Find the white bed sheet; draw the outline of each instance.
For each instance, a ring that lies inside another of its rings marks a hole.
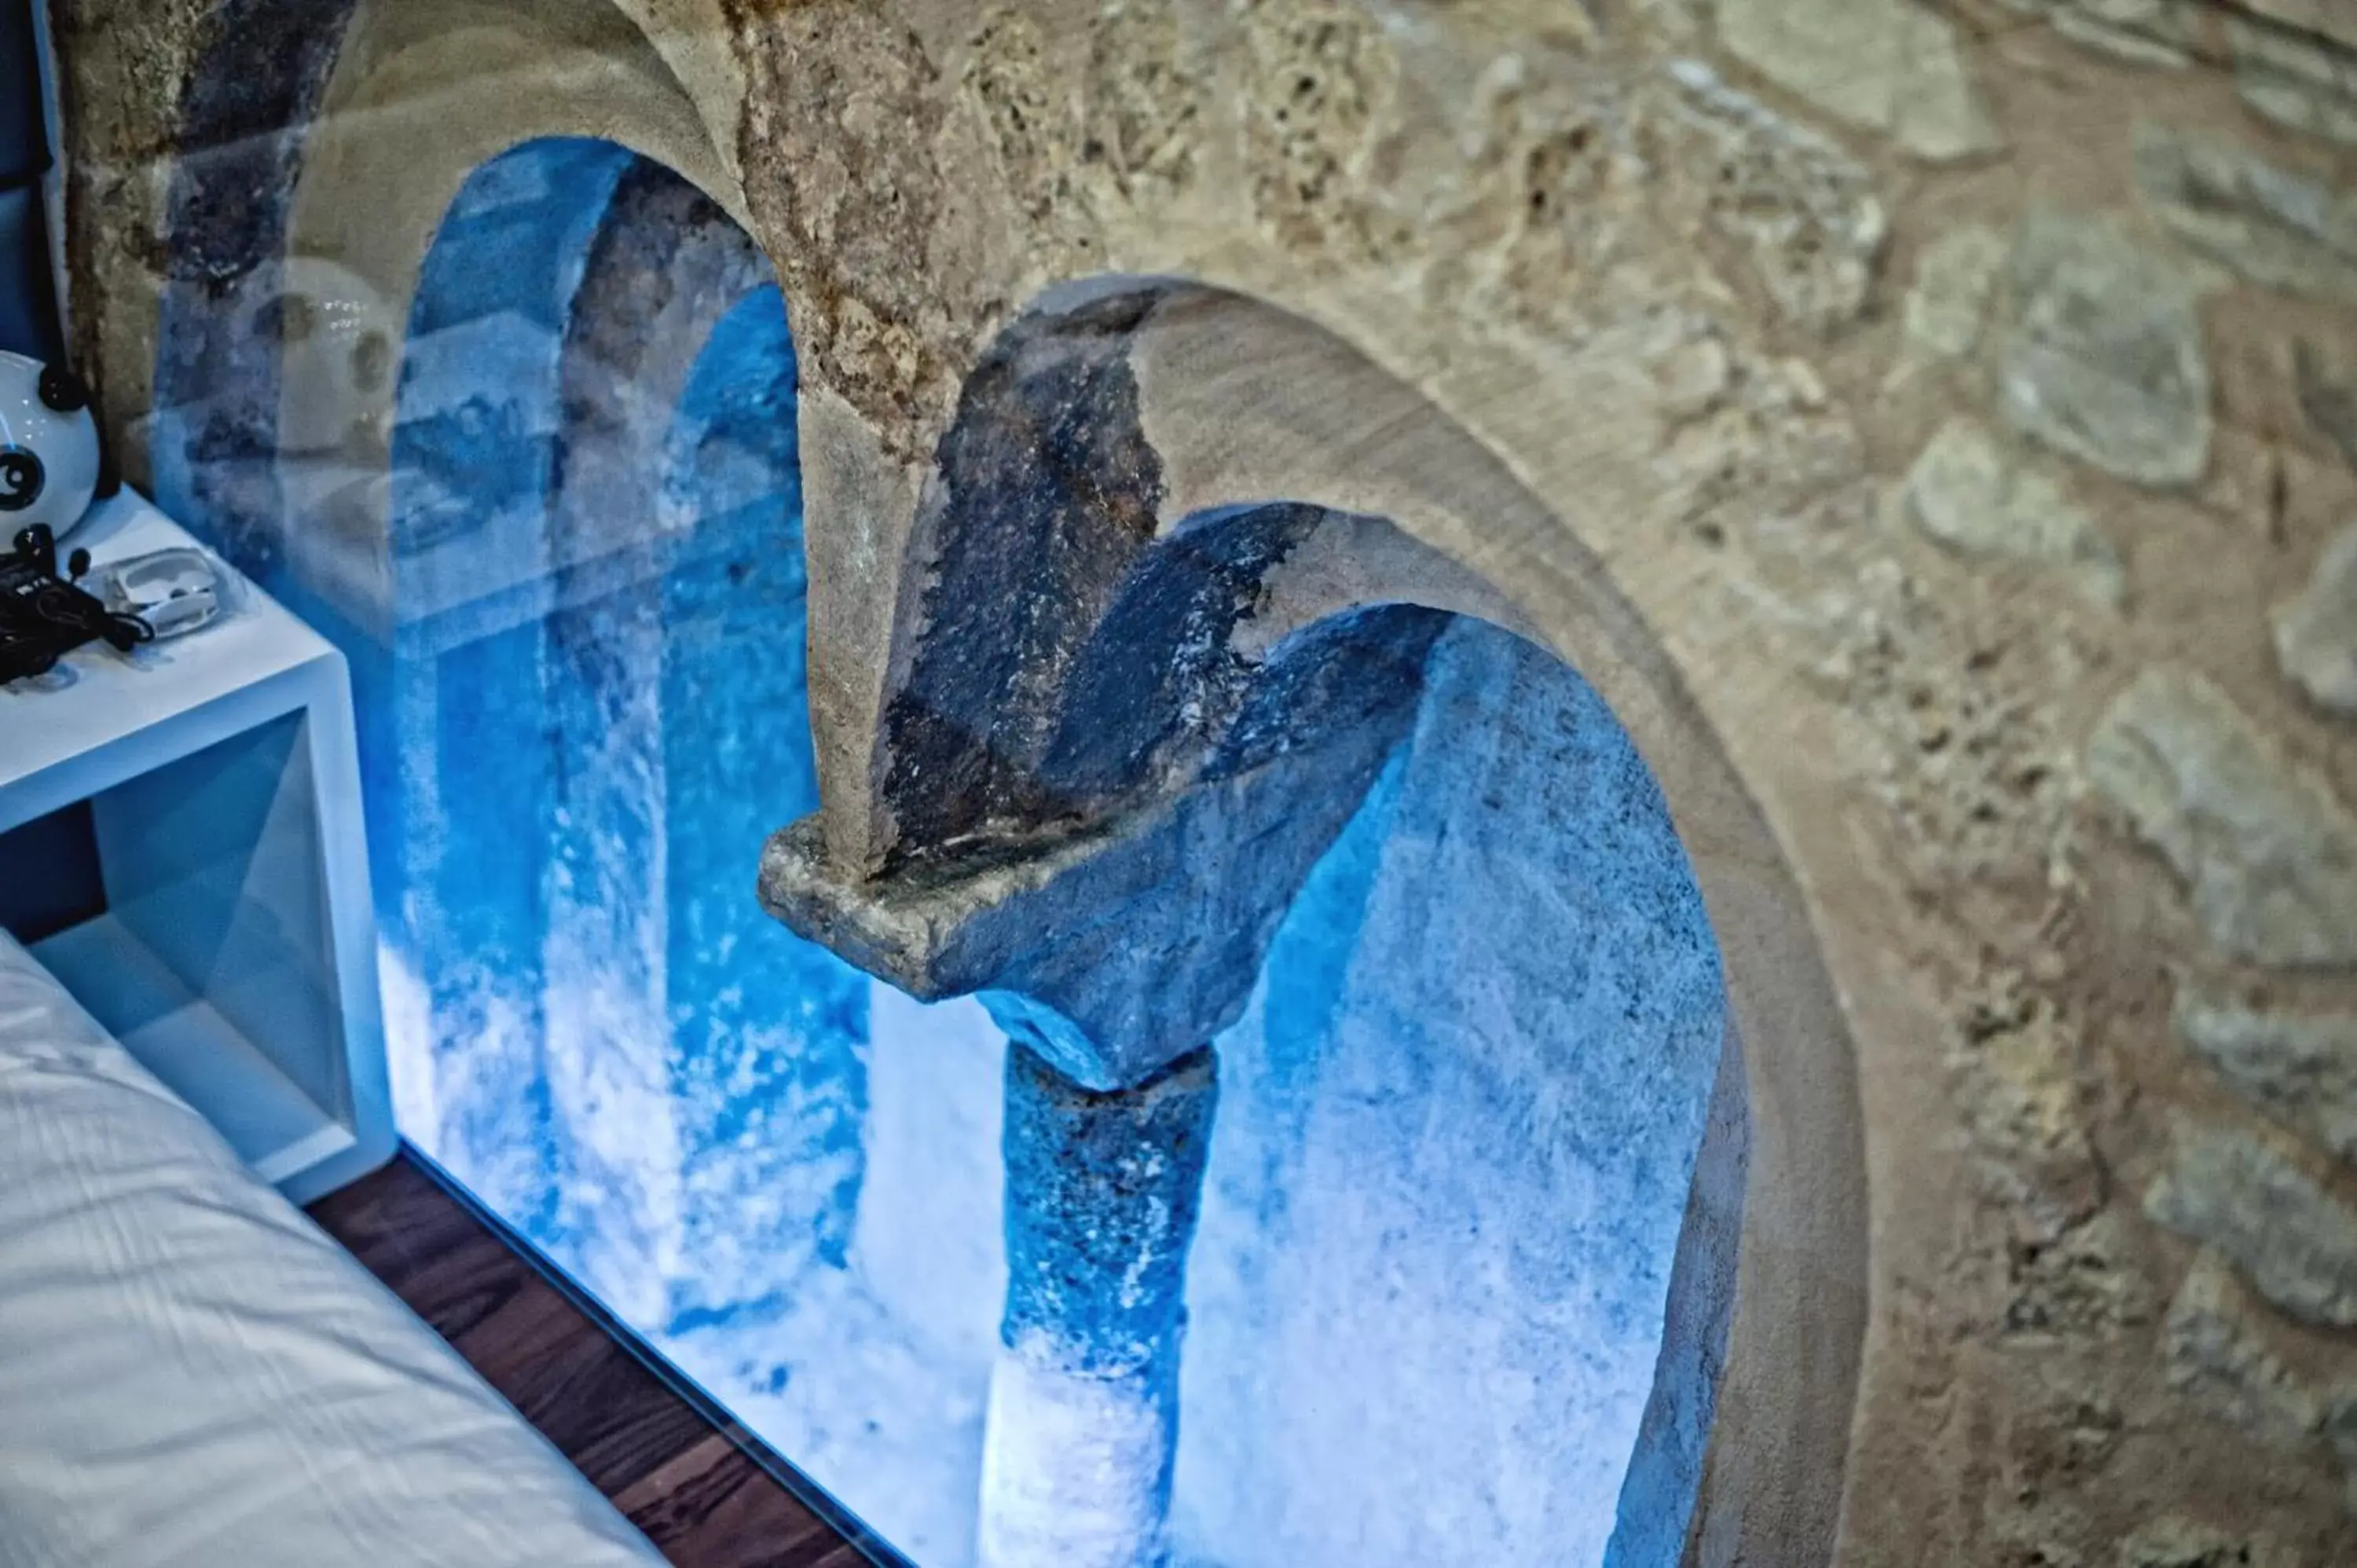
[[[606,1568],[662,1563],[647,1541],[429,1328],[275,1191],[252,1176],[214,1131],[113,1042],[5,932],[0,932],[0,1568]]]

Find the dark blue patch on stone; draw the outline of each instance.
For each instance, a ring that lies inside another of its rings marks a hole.
[[[1007,1053],[1005,1132],[1008,1291],[1001,1337],[1011,1348],[1043,1336],[1061,1369],[1099,1376],[1133,1378],[1158,1370],[1175,1389],[1177,1343],[1184,1325],[1186,1250],[1194,1234],[1217,1095],[1216,1066],[1208,1047],[1180,1059],[1136,1089],[1103,1092],[1083,1089],[1019,1045]]]

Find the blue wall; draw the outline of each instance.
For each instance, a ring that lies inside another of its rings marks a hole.
[[[557,755],[550,745],[549,619],[529,591],[550,576],[549,500],[556,468],[560,368],[571,299],[629,153],[600,142],[556,141],[527,145],[478,169],[462,187],[423,262],[404,345],[392,446],[388,536],[391,640],[353,650],[362,771],[380,929],[399,995],[390,998],[396,1082],[466,1085],[424,1112],[413,1093],[398,1107],[405,1134],[454,1166],[505,1219],[544,1245],[555,1239],[557,1141],[545,1054],[546,872],[556,829]]]
[[[1224,1568],[1304,1563],[1591,1564],[1603,1561],[1656,1370],[1674,1257],[1722,1042],[1722,995],[1716,946],[1684,854],[1644,763],[1595,692],[1555,659],[1492,627],[1464,621],[1436,647],[1415,729],[1287,916],[1247,1017],[1222,1039],[1222,1103],[1191,1272],[1175,1518],[1180,1544]],[[1678,1541],[1690,1493],[1638,1498],[1654,1541]],[[1680,1444],[1692,1434],[1662,1430],[1646,1440]],[[1712,1389],[1685,1391],[1706,1415]]]
[[[584,377],[632,377],[638,366],[580,362],[616,338],[573,319],[587,274],[601,266],[646,266],[645,289],[684,288],[726,269],[665,266],[685,244],[749,245],[741,236],[617,235],[637,210],[616,193],[647,170],[624,150],[591,141],[528,144],[483,166],[463,187],[425,258],[409,323],[393,443],[390,537],[395,644],[361,697],[384,940],[411,1000],[393,1048],[409,1055],[404,1130],[650,1334],[778,1314],[801,1273],[843,1263],[858,1184],[867,982],[765,917],[752,894],[752,869],[766,833],[817,805],[807,705],[794,359],[780,293],[766,281],[686,315],[706,336],[679,386],[626,385],[620,401],[661,399],[670,414],[576,434]],[[566,493],[568,441],[642,441],[626,458],[661,476],[640,494]]]

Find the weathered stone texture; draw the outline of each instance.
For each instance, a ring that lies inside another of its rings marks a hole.
[[[1718,38],[1727,51],[1777,84],[1852,124],[1891,136],[1909,151],[1929,160],[1949,160],[1994,151],[2003,141],[1981,100],[1952,24],[1931,10],[1901,0],[1717,0]]]
[[[1190,186],[1200,164],[1204,92],[1201,67],[1171,7],[1108,6],[1088,36],[1086,51],[1030,6],[1001,5],[985,10],[966,42],[960,82],[965,123],[975,124],[1009,204],[1023,214],[1034,244],[1027,262],[1039,280],[1094,273],[1108,266],[1106,228],[1134,221],[1176,199]]]
[[[2200,38],[2201,0],[2004,0],[2014,10],[2045,16],[2061,37],[2133,64],[2172,69],[2191,65]]]
[[[2227,24],[2238,91],[2249,107],[2280,124],[2344,144],[2357,145],[2357,54],[2300,32],[2237,19]]]
[[[1080,158],[1079,125],[1070,110],[1068,85],[1057,77],[1053,54],[1037,22],[1017,9],[1001,5],[987,8],[969,42],[962,81],[979,108],[985,135],[1010,194],[1035,225],[1048,223],[1058,203],[1073,199]]]
[[[1246,59],[1245,137],[1255,216],[1284,243],[1306,246],[1377,246],[1381,237],[1368,232],[1369,208],[1353,198],[1367,177],[1366,165],[1395,114],[1398,66],[1391,41],[1377,20],[1360,7],[1340,4],[1290,5],[1258,3],[1242,6],[1239,19]]]
[[[2119,1545],[2118,1568],[2289,1568],[2302,1560],[2281,1549],[2264,1533],[2230,1533],[2180,1519],[2169,1519],[2141,1527]]]
[[[1076,1085],[1032,1053],[1017,1048],[1007,1057],[1008,1294],[1001,1337],[1007,1347],[1043,1336],[1058,1366],[1100,1377],[1175,1376],[1177,1340],[1185,1322],[1183,1267],[1196,1223],[1218,1090],[1217,1062],[1209,1048],[1198,1049],[1138,1088],[1103,1093]],[[1132,1288],[1118,1294],[1095,1288],[1103,1278],[1126,1278]]]
[[[2056,1246],[2092,1220],[2103,1206],[2104,1179],[2090,1140],[2081,1079],[2083,1063],[2083,1043],[2077,1026],[2045,999],[2018,989],[1999,987],[1968,1013],[1953,1056],[1963,1099],[1968,1103],[1984,1188],[2013,1217],[2013,1230],[2022,1240],[2041,1248]]]
[[[1736,250],[1779,314],[1802,327],[1824,335],[1855,317],[1863,307],[1888,231],[1888,219],[1868,169],[1835,143],[1779,116],[1758,101],[1727,86],[1706,66],[1692,60],[1674,63],[1671,73],[1683,91],[1671,98],[1660,129],[1666,140],[1687,143],[1676,152],[1718,177],[1697,190],[1673,191],[1673,201],[1699,199],[1710,231]]]
[[[1984,426],[1961,416],[1943,424],[1918,457],[1905,480],[1903,495],[1910,517],[1927,534],[1965,553],[2011,559],[2061,569],[2088,597],[2115,606],[2123,596],[2125,571],[2117,553],[2093,516],[2074,503],[2056,480],[2010,456]]]
[[[2212,425],[2210,381],[2192,285],[2166,258],[2133,243],[2112,224],[2041,208],[2025,219],[2010,260],[2016,312],[2003,349],[2001,394],[2004,409],[2020,430],[2060,451],[2147,486],[2182,485],[2198,478],[2205,468]]]
[[[2357,48],[2357,13],[2343,0],[2217,0],[2222,5],[2353,48]]]
[[[1638,154],[1637,93],[1540,39],[1494,58],[1471,83],[1448,158],[1421,157],[1389,197],[1395,221],[1410,227],[1426,298],[1455,306],[1494,309],[1508,319],[1558,332],[1609,313],[1627,297],[1631,282],[1619,272],[1654,238],[1643,199],[1653,175]]]
[[[1275,591],[1229,554],[1134,576],[1102,533],[997,526],[1045,499],[1119,510],[1125,550],[1175,528],[1110,363],[1077,368],[1066,405],[943,437],[1007,366],[987,349],[1050,287],[1109,274],[1204,279],[1367,363],[1536,499],[1415,535],[1567,648],[1620,603],[1668,673],[1622,713],[1665,782],[1721,745],[1762,837],[1680,817],[1731,955],[1757,939],[1749,904],[1789,856],[1809,953],[1823,953],[1857,1057],[1814,1071],[1864,1105],[1876,1334],[1857,1404],[1839,1561],[2140,1568],[2319,1568],[2346,1556],[2341,1501],[2277,1483],[2238,1421],[2357,1448],[2357,1402],[2275,1348],[2287,1300],[2347,1341],[2352,1140],[2344,968],[2357,965],[2351,544],[2318,541],[2357,500],[2357,204],[2349,188],[2352,10],[2339,0],[1281,0],[1172,6],[1138,0],[734,0],[662,5],[742,70],[727,94],[683,75],[696,124],[734,143],[710,190],[778,263],[800,355],[813,581],[813,650],[831,832],[838,879],[957,841],[982,878],[1056,869],[1025,854],[1122,830],[1184,924],[1185,822],[1129,820],[1244,687],[1226,641]],[[135,424],[158,347],[140,314],[171,267],[203,269],[221,209],[167,242],[176,108],[221,8],[188,0],[61,5],[79,46],[76,267],[119,424]],[[1408,415],[1281,403],[1238,372],[1189,492],[1222,502],[1366,490]],[[333,16],[591,12],[436,0],[244,0],[335,56]],[[549,103],[548,130],[658,145],[598,81],[505,83]],[[1097,609],[1135,591],[1158,605],[1158,646],[1085,614],[1052,630],[1035,613],[1048,582]],[[888,941],[919,951],[968,910],[911,871]],[[1222,461],[1284,438],[1303,460],[1221,495]],[[424,49],[392,61],[419,91],[474,92]],[[894,695],[907,721],[965,749],[875,744]],[[1087,665],[1103,705],[1034,702]],[[1823,1398],[1810,1361],[1752,1406]],[[1267,380],[1326,373],[1286,337]],[[2179,1291],[2177,1229],[2213,1250]],[[1305,701],[1348,693],[1335,664],[1296,682]],[[1788,1095],[1772,1044],[1749,1063],[1754,1083]],[[2237,1511],[2256,1477],[2274,1485],[2265,1528]],[[1190,571],[1221,579],[1215,616],[1182,587]],[[2155,1128],[2197,1121],[2170,1165]],[[310,182],[321,210],[374,199]],[[1806,1094],[1786,1145],[1820,1137]],[[2169,974],[2191,982],[2168,1039]],[[2083,784],[2134,832],[2106,832]],[[1036,934],[1038,904],[995,929]]]
[[[744,18],[740,48],[751,69],[740,149],[748,204],[777,237],[770,248],[788,290],[798,353],[821,382],[872,423],[888,451],[906,458],[954,400],[957,374],[950,362],[970,324],[977,260],[954,245],[951,178],[942,166],[939,139],[946,120],[938,65],[907,26],[867,7],[829,3]]]
[[[2347,1475],[2344,1484],[2344,1510],[2352,1518],[2357,1518],[2357,1382],[2342,1382],[2324,1401],[2323,1428],[2328,1443]]]
[[[1833,403],[1805,360],[1772,359],[1733,341],[1706,317],[1671,317],[1655,324],[1659,336],[1633,352],[1650,370],[1660,397],[1661,439],[1651,464],[1661,512],[1716,548],[1733,535],[1777,527],[1780,520],[1816,511],[1862,479],[1867,467],[1855,424]]]
[[[2156,669],[2136,681],[2105,713],[2088,748],[2091,779],[2126,814],[2140,836],[2158,849],[2191,889],[2194,911],[2210,938],[2228,953],[2270,964],[2357,964],[2357,821],[2320,779],[2292,762],[2213,685],[2197,677]]]
[[[2173,1162],[2146,1194],[2146,1210],[2157,1221],[2217,1250],[2273,1305],[2302,1322],[2341,1328],[2357,1326],[2357,1208],[2331,1192],[2266,1141],[2236,1129],[2201,1127],[2179,1136]]]
[[[2357,1502],[2357,1356],[2345,1335],[2297,1328],[2245,1285],[2216,1251],[2205,1247],[2196,1256],[2163,1325],[2162,1348],[2169,1382],[2207,1413],[2272,1454],[2285,1469],[2310,1466],[2328,1454],[2343,1472],[2349,1500]],[[2223,1562],[2298,1561],[2232,1553]]]
[[[1186,1306],[1186,1260],[1199,1218],[1218,1093],[1217,1062],[1209,1047],[1198,1048],[1152,1081],[1115,1094],[1089,1092],[1017,1045],[1007,1051],[1005,1147],[1007,1291],[990,1402],[1003,1414],[986,1426],[977,1536],[980,1568],[1017,1568],[1043,1561],[1110,1565],[1164,1561]]]
[[[2136,134],[2134,166],[2138,190],[2159,220],[2190,246],[2261,285],[2340,301],[2357,302],[2357,197],[2228,143],[2185,134],[2156,124],[2145,124]]]
[[[2314,1436],[2324,1420],[2324,1402],[2266,1343],[2265,1307],[2255,1301],[2216,1252],[2206,1249],[2199,1253],[2164,1322],[2164,1349],[2170,1384],[2201,1399],[2223,1418],[2257,1437],[2295,1444]]]
[[[2246,1100],[2285,1125],[2314,1136],[2353,1165],[2357,1165],[2357,1014],[2290,1011],[2247,1006],[2189,991],[2180,995],[2175,1010],[2176,1028],[2183,1039]]]
[[[1087,133],[1079,148],[1083,163],[1099,169],[1122,201],[1149,209],[1170,200],[1191,184],[1199,169],[1203,92],[1197,63],[1188,57],[1171,7],[1135,4],[1107,9],[1091,38]]]
[[[2357,470],[2357,377],[2330,363],[2317,344],[2304,340],[2294,346],[2293,369],[2296,401],[2304,418],[2340,455],[2352,470]]]
[[[1975,225],[1951,231],[1925,248],[1918,260],[1915,276],[1903,307],[1903,326],[1909,343],[1937,356],[1954,357],[1970,353],[1980,338],[1986,309],[2009,247],[2006,237],[1995,230]]]
[[[2015,1247],[2009,1259],[2001,1332],[2006,1338],[2042,1343],[2098,1341],[2148,1326],[2160,1310],[2151,1286],[2134,1261],[2127,1223],[2108,1208],[2050,1240]]]
[[[2340,532],[2322,551],[2308,585],[2298,596],[2277,607],[2271,618],[2276,652],[2285,674],[2319,704],[2338,714],[2357,715],[2357,526]]]

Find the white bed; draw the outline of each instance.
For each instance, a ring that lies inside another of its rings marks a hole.
[[[0,932],[0,1568],[592,1568],[662,1562],[651,1546],[431,1330],[275,1191],[248,1173],[219,1135],[117,1045],[4,932]]]

